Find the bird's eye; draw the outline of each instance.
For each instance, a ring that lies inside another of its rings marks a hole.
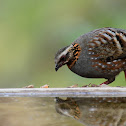
[[[65,56],[63,56],[59,59],[62,61],[66,60],[65,59]]]

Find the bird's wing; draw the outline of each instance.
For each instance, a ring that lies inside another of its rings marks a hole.
[[[92,66],[96,68],[97,69],[102,70],[102,72],[112,73],[114,74],[118,73],[123,70],[126,69],[126,32],[123,30],[110,28],[106,28],[102,30],[101,31],[96,33],[94,38],[88,43],[89,47],[88,52],[92,61]]]
[[[89,53],[93,55],[91,56],[98,57],[99,57],[100,60],[107,62],[126,57],[126,31],[119,29],[107,28],[103,28],[105,29],[100,30],[94,38],[93,36],[93,39],[88,43],[89,47]]]

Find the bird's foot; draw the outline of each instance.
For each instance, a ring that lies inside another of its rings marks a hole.
[[[105,85],[103,84],[107,85],[111,83],[108,81],[106,81],[100,84],[101,85]]]
[[[99,85],[107,85],[111,83],[115,80],[115,76],[114,78],[111,78],[104,82]]]

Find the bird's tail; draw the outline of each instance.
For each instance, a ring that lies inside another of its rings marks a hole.
[[[124,70],[125,78],[126,81],[126,70]]]

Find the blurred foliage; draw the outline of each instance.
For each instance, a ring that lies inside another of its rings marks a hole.
[[[48,84],[52,87],[66,87],[78,83],[79,86],[84,85],[91,83],[95,83],[97,84],[102,83],[105,79],[89,79],[80,77],[71,72],[66,66],[62,67],[58,72],[55,72],[54,67],[55,67],[54,60],[54,56],[58,49],[65,46],[70,44],[74,40],[81,35],[95,29],[103,27],[112,27],[126,29],[126,13],[126,1],[122,0],[74,0],[10,0],[0,0],[0,87],[22,87],[26,85],[33,84],[37,87],[44,84]],[[111,84],[112,86],[121,85],[125,85],[124,75],[122,73],[117,77],[115,82]]]

